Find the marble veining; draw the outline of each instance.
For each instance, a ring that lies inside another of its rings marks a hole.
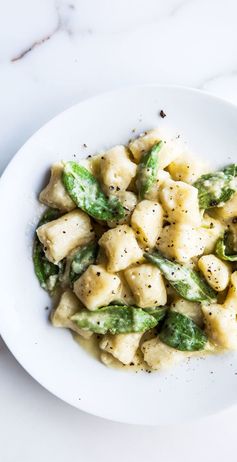
[[[237,63],[236,54],[237,36],[236,21],[237,5],[236,0],[217,1],[213,0],[98,0],[28,0],[9,0],[0,4],[0,82],[1,94],[0,117],[0,174],[17,150],[35,130],[56,114],[71,105],[94,94],[122,86],[146,83],[166,83],[197,87],[214,93],[237,103]]]

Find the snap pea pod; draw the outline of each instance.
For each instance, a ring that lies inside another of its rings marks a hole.
[[[110,334],[144,332],[156,326],[158,322],[155,317],[147,313],[143,309],[130,306],[113,305],[107,306],[94,311],[82,310],[71,317],[71,320],[76,323],[79,328],[91,331],[100,334],[112,333]]]
[[[145,253],[144,256],[146,259],[158,267],[172,287],[177,291],[180,296],[187,300],[191,301],[202,302],[206,302],[210,303],[216,301],[216,293],[207,283],[201,276],[199,273],[178,263],[170,261],[164,257],[158,252],[151,253]]]
[[[161,321],[165,316],[167,312],[167,307],[159,307],[157,308],[143,308],[144,311],[155,318],[157,322]]]
[[[97,256],[99,247],[97,243],[98,242],[92,242],[87,245],[80,247],[76,253],[74,254],[70,264],[69,278],[71,283],[72,283],[84,272],[85,272],[89,265],[95,263]]]
[[[41,287],[50,292],[54,289],[59,276],[60,268],[59,266],[52,263],[47,260],[44,253],[42,244],[37,240],[36,240],[34,245],[33,256],[34,267],[35,273],[40,283]]]
[[[150,307],[148,308],[143,308],[143,312],[144,311],[155,318],[157,321],[158,322],[162,320],[165,316],[167,312],[167,307]],[[124,302],[119,300],[115,300],[117,301],[112,301],[109,306],[116,306],[114,305],[121,306],[130,306],[128,305],[124,305]],[[138,307],[133,307],[136,308],[140,308]]]
[[[79,208],[83,210],[96,219],[104,221],[108,220],[110,221],[119,220],[125,216],[125,211],[122,205],[115,196],[108,198],[103,192],[97,179],[84,167],[73,161],[70,161],[65,163],[62,177],[63,183],[69,195]]]
[[[237,175],[237,164],[231,164],[227,166],[223,169],[223,170],[225,174],[228,174],[234,177],[236,177]]]
[[[183,351],[196,351],[204,349],[205,345],[207,342],[207,337],[203,331],[188,317],[178,312],[170,311],[167,316],[162,327],[162,329],[159,335],[160,340],[171,347]]]
[[[42,288],[50,292],[53,291],[60,276],[62,272],[64,264],[61,261],[59,265],[56,265],[48,260],[45,255],[42,243],[38,239],[37,235],[35,235],[33,250],[33,258],[34,270],[40,284]],[[51,221],[58,218],[61,214],[58,210],[54,209],[47,209],[40,220],[37,227],[38,227]]]
[[[203,175],[192,185],[198,189],[198,193],[199,203],[200,209],[207,209],[215,207],[221,207],[224,203],[230,199],[237,190],[237,164],[231,164],[222,170],[214,173],[206,174]]]
[[[156,181],[159,161],[158,153],[163,145],[162,140],[152,147],[152,149],[143,155],[140,162],[138,166],[137,179],[136,183],[138,191],[139,197],[141,200],[146,199],[148,195]]]
[[[223,260],[232,262],[236,262],[237,260],[237,254],[234,254],[232,249],[231,248],[231,233],[227,232],[225,232],[223,236],[219,238],[216,244],[215,252],[218,257]]]

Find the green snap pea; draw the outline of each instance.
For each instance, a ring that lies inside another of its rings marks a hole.
[[[125,214],[125,211],[122,205],[115,196],[108,198],[103,192],[97,179],[84,167],[73,161],[70,161],[65,163],[62,177],[63,183],[69,195],[78,207],[94,218],[104,221],[115,221],[124,218]]]
[[[203,302],[208,302],[210,303],[216,301],[216,293],[207,283],[198,272],[184,266],[178,263],[170,261],[164,257],[158,252],[153,252],[151,253],[145,253],[144,257],[149,261],[159,268],[167,280],[173,288],[177,291],[179,295],[185,299],[190,301]]]

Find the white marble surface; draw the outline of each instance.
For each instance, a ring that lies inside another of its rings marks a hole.
[[[97,93],[124,85],[143,83],[172,83],[201,88],[237,103],[237,30],[236,26],[237,0],[57,0],[0,0],[0,173],[18,149],[35,130],[57,113],[80,100]],[[60,462],[72,459],[88,461],[130,460],[138,462],[152,460],[186,462],[191,457],[194,462],[208,458],[217,462],[226,459],[235,461],[235,431],[237,416],[237,407],[222,414],[178,428],[149,428],[135,427],[107,422],[79,412],[53,397],[30,378],[16,362],[0,340],[0,407],[1,411],[0,428],[0,461],[5,462],[47,462],[53,460]]]

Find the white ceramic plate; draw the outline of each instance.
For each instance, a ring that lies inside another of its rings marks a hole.
[[[172,424],[216,412],[237,402],[237,353],[191,360],[167,372],[147,373],[132,373],[108,368],[92,357],[75,342],[68,331],[51,327],[45,307],[50,303],[48,296],[39,286],[34,274],[31,260],[32,240],[35,225],[42,210],[37,201],[37,197],[49,168],[52,163],[61,159],[72,159],[74,154],[79,158],[119,143],[126,143],[133,134],[150,128],[165,125],[184,135],[196,153],[211,160],[216,167],[235,160],[237,147],[237,108],[223,101],[198,91],[175,87],[145,86],[125,89],[99,96],[76,105],[58,116],[36,133],[20,150],[9,165],[0,182],[1,220],[0,232],[1,252],[0,278],[1,288],[0,330],[3,338],[12,352],[25,369],[40,383],[57,396],[76,407],[93,414],[117,421],[140,424]],[[162,120],[159,113],[162,108],[168,116]]]

